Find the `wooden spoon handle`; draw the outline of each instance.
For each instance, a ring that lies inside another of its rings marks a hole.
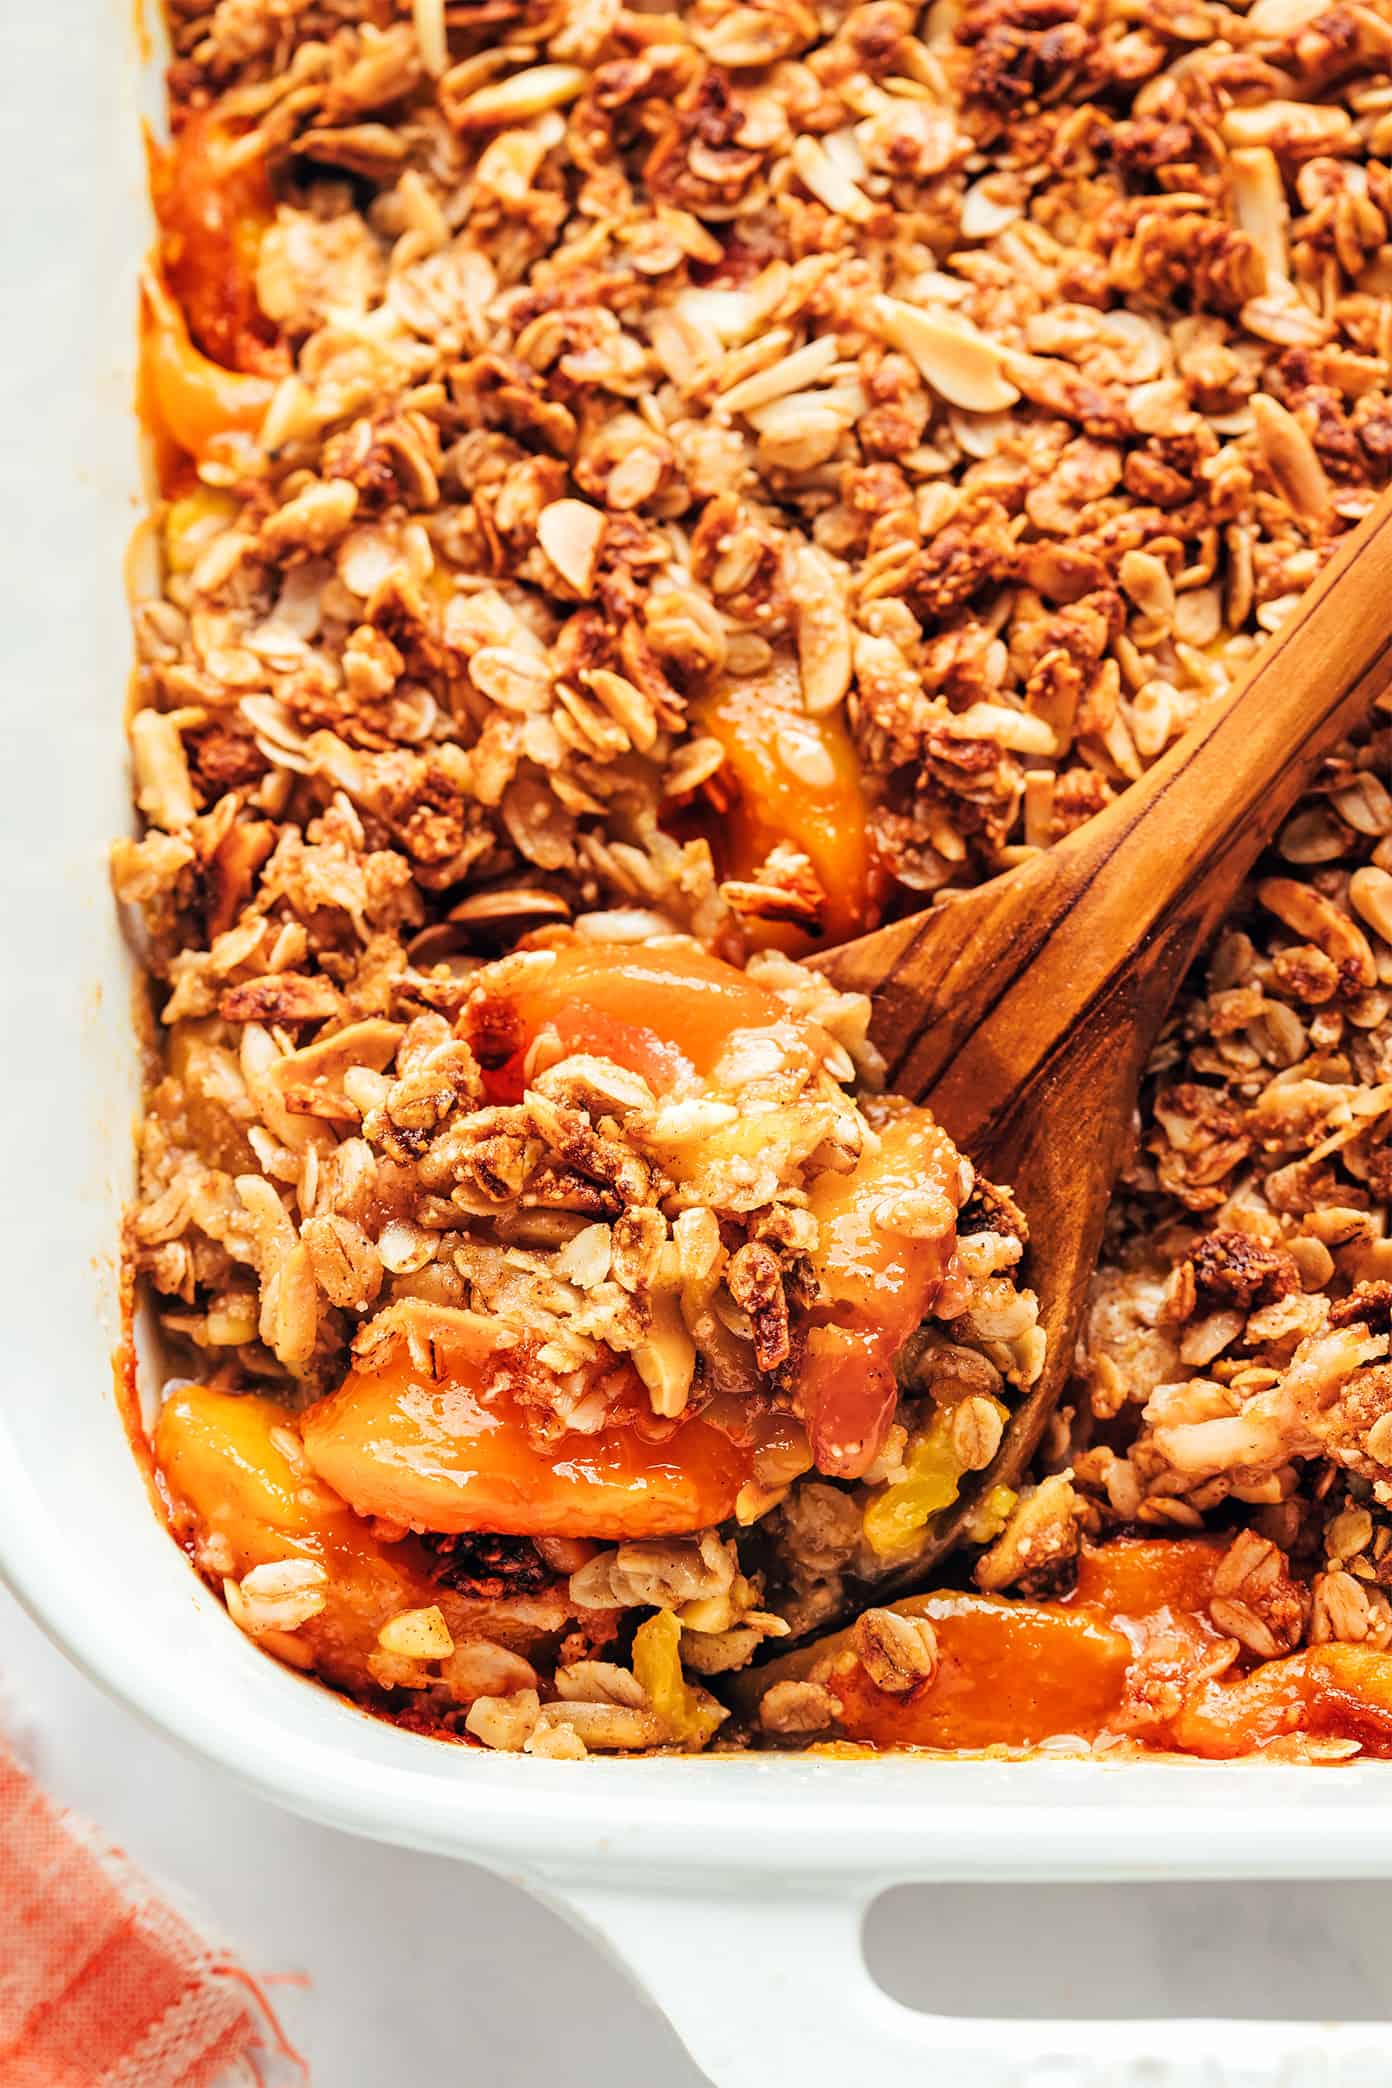
[[[977,1138],[1052,1052],[1062,1049],[1121,973],[1162,966],[1167,977],[1149,982],[1161,1000],[1230,902],[1242,878],[1328,748],[1392,684],[1392,498],[1391,492],[1344,543],[1225,704],[1215,706],[1143,777],[1098,816],[1052,849],[974,891],[812,960],[838,983],[876,1000],[876,1034],[890,1061],[891,1086],[929,1099],[954,1138]],[[988,1061],[971,1044],[989,1025]]]

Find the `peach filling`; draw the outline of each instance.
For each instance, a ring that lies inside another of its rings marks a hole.
[[[659,1096],[710,1076],[734,1034],[794,1022],[779,997],[733,966],[694,948],[639,948],[578,940],[552,953],[550,963],[520,974],[516,990],[472,1004],[464,1017],[464,1031],[483,1067],[490,1100],[517,1101],[525,1088],[527,1054],[540,1033],[549,1027],[565,1052],[604,1056],[642,1076]]]
[[[165,1399],[152,1444],[177,1531],[195,1539],[199,1562],[227,1582],[239,1583],[258,1569],[296,1562],[313,1582],[315,1568],[323,1569],[311,1597],[323,1605],[292,1629],[255,1630],[266,1649],[297,1666],[315,1669],[338,1687],[369,1690],[377,1680],[371,1669],[383,1628],[402,1613],[437,1608],[454,1639],[482,1638],[524,1654],[554,1640],[572,1612],[555,1585],[496,1602],[465,1596],[438,1582],[428,1550],[412,1537],[390,1542],[308,1468],[294,1421],[271,1399],[189,1385]]]
[[[847,1739],[882,1747],[958,1749],[1031,1745],[1060,1734],[1091,1741],[1113,1732],[1153,1748],[1217,1759],[1241,1756],[1299,1734],[1354,1740],[1373,1755],[1392,1755],[1392,1654],[1344,1644],[1318,1645],[1245,1671],[1235,1662],[1209,1672],[1224,1640],[1206,1612],[1223,1546],[1198,1539],[1116,1540],[1083,1555],[1076,1591],[1064,1602],[1031,1602],[944,1591],[915,1601],[912,1609],[932,1621],[939,1660],[933,1679],[915,1693],[896,1695],[878,1687],[857,1660],[843,1655],[827,1682],[840,1704],[839,1729]]]
[[[259,370],[273,359],[274,329],[260,308],[256,279],[262,241],[274,218],[274,206],[264,161],[253,139],[242,139],[209,109],[190,114],[168,147],[151,146],[151,189],[160,231],[160,254],[164,279],[185,316],[192,341],[204,355],[230,371]]]
[[[603,1387],[609,1421],[595,1432],[562,1431],[539,1447],[523,1422],[529,1386],[545,1374],[526,1344],[499,1346],[489,1324],[471,1315],[432,1307],[428,1357],[413,1357],[409,1341],[394,1339],[382,1367],[355,1369],[337,1391],[308,1410],[303,1419],[304,1450],[315,1472],[359,1511],[421,1530],[591,1537],[610,1541],[670,1535],[704,1527],[730,1517],[750,1467],[751,1452],[699,1415],[664,1423],[654,1420],[646,1391],[629,1363],[612,1355],[592,1370],[590,1388]]]
[[[753,879],[773,848],[788,846],[806,857],[823,892],[819,923],[813,934],[747,923],[754,945],[806,950],[810,941],[836,943],[872,927],[879,915],[882,881],[874,859],[858,756],[840,716],[809,717],[799,705],[780,704],[766,687],[735,687],[703,700],[696,711],[702,730],[720,742],[726,756],[717,784],[729,787],[730,799],[713,822],[712,846],[724,876],[744,880]]]
[[[258,432],[288,357],[257,301],[256,272],[262,239],[274,216],[271,193],[263,162],[238,150],[239,140],[206,110],[189,118],[170,147],[151,146],[151,183],[160,230],[157,263],[144,274],[140,371],[142,406],[154,430],[193,460],[235,462],[240,441]]]
[[[822,1234],[814,1262],[821,1294],[809,1335],[799,1404],[809,1421],[816,1462],[821,1470],[846,1478],[859,1477],[873,1460],[893,1413],[898,1393],[893,1367],[897,1352],[938,1300],[955,1246],[955,1215],[961,1199],[962,1160],[952,1143],[925,1112],[907,1108],[880,1129],[878,1149],[866,1153],[850,1175],[823,1174],[813,1189],[810,1202]],[[912,1199],[920,1209],[927,1197],[941,1204],[941,1229],[924,1238],[896,1229],[895,1205]]]
[[[271,378],[229,370],[202,353],[192,342],[182,309],[153,271],[143,279],[144,310],[141,339],[141,384],[149,417],[178,448],[198,460],[233,451],[237,438],[255,434],[263,421],[276,387]]]

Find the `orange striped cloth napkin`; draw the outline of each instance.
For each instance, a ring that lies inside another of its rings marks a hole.
[[[236,2082],[271,2088],[309,2079],[257,1984],[231,1957],[209,1944],[118,1851],[48,1799],[14,1756],[0,1745],[0,2081],[4,2088],[232,2088]]]

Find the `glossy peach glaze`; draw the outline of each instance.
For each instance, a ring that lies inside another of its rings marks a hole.
[[[1392,1655],[1330,1644],[1204,1681],[1201,1661],[1223,1638],[1206,1614],[1222,1546],[1204,1540],[1117,1540],[1084,1554],[1075,1593],[1066,1602],[1040,1603],[944,1592],[920,1599],[913,1607],[933,1621],[939,1652],[938,1673],[913,1697],[879,1691],[859,1663],[843,1657],[828,1680],[841,1705],[844,1737],[882,1747],[957,1749],[1030,1745],[1063,1733],[1089,1740],[1114,1731],[1152,1748],[1212,1758],[1238,1757],[1297,1734],[1356,1739],[1369,1754],[1392,1755]],[[1162,1653],[1176,1708],[1138,1723],[1128,1703],[1127,1678],[1148,1651]]]
[[[169,148],[151,147],[151,181],[161,235],[156,263],[143,277],[140,390],[142,411],[154,434],[189,459],[236,464],[247,439],[258,431],[289,356],[260,309],[256,293],[256,267],[261,241],[274,211],[263,164],[238,150],[238,141],[206,112],[192,116]],[[167,482],[177,475],[171,467],[162,474]]]
[[[236,1395],[185,1385],[166,1399],[154,1433],[153,1451],[178,1532],[197,1540],[197,1549],[218,1540],[219,1570],[238,1580],[257,1566],[296,1558],[320,1562],[328,1573],[325,1608],[293,1633],[260,1634],[267,1649],[298,1666],[314,1668],[338,1686],[361,1691],[373,1685],[367,1666],[383,1623],[403,1610],[437,1605],[456,1637],[487,1636],[524,1652],[564,1628],[569,1607],[553,1590],[495,1605],[460,1595],[431,1578],[429,1555],[415,1540],[387,1542],[309,1469],[300,1452],[296,1424],[275,1401],[250,1394]]]
[[[666,1423],[653,1418],[647,1393],[629,1363],[611,1355],[590,1370],[585,1390],[603,1389],[612,1417],[597,1433],[566,1431],[539,1447],[525,1425],[523,1405],[545,1372],[525,1343],[501,1347],[486,1321],[444,1308],[432,1308],[428,1362],[413,1359],[409,1342],[394,1338],[381,1368],[354,1370],[339,1389],[303,1416],[303,1448],[314,1470],[357,1509],[419,1530],[586,1537],[608,1540],[665,1536],[698,1529],[728,1518],[751,1467],[751,1452],[699,1415]]]
[[[849,1175],[823,1174],[813,1186],[809,1205],[820,1226],[820,1243],[812,1261],[822,1297],[814,1309],[799,1400],[819,1469],[849,1479],[860,1475],[875,1456],[898,1399],[893,1361],[911,1332],[933,1308],[943,1285],[955,1243],[955,1218],[961,1195],[962,1158],[926,1111],[906,1107],[881,1126],[876,1144]],[[895,1198],[927,1194],[941,1199],[943,1228],[936,1237],[911,1237],[886,1222]]]
[[[261,426],[276,386],[269,378],[228,371],[193,347],[182,311],[156,276],[148,271],[142,282],[144,306],[141,339],[141,380],[146,417],[180,450],[199,461],[215,456],[234,462],[239,438],[252,436]]]
[[[750,927],[753,943],[798,951],[813,941],[832,944],[868,929],[879,917],[883,886],[871,845],[860,765],[840,713],[814,718],[763,682],[735,686],[702,700],[695,708],[699,727],[720,742],[726,757],[719,781],[733,786],[732,801],[722,807],[709,835],[722,876],[749,880],[777,844],[790,845],[808,858],[826,896],[819,934],[814,939],[787,929]]]
[[[151,192],[160,231],[159,252],[163,279],[185,317],[192,342],[206,357],[229,370],[279,373],[287,363],[259,303],[256,280],[262,240],[274,217],[274,203],[259,140],[234,132],[220,115],[209,109],[189,114],[169,146],[149,146]]]
[[[490,1100],[517,1101],[525,1088],[524,1065],[530,1047],[544,1027],[553,1028],[566,1052],[601,1055],[643,1076],[659,1096],[710,1077],[732,1034],[795,1023],[783,1001],[737,968],[694,948],[645,948],[577,940],[549,952],[550,962],[520,971],[516,987],[475,1002],[465,1012],[462,1027],[483,1067]]]

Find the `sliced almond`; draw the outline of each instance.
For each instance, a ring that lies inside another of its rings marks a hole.
[[[658,722],[653,705],[637,686],[625,677],[609,669],[599,668],[585,671],[580,678],[610,717],[624,730],[633,746],[641,752],[650,751],[657,738]]]
[[[521,122],[549,110],[565,106],[581,94],[588,76],[582,68],[561,64],[545,64],[514,74],[510,78],[481,87],[452,109],[451,120],[460,128],[503,126]]]
[[[834,160],[819,139],[802,132],[794,142],[791,157],[795,171],[813,196],[835,215],[856,223],[865,223],[874,213],[874,206],[842,167]]]
[[[1278,278],[1270,284],[1265,294],[1249,300],[1242,306],[1239,316],[1242,327],[1257,338],[1279,346],[1317,347],[1330,340],[1334,331],[1332,323],[1314,310],[1294,284],[1284,278]],[[1360,280],[1359,289],[1366,289],[1366,284]]]
[[[277,1060],[269,1069],[270,1081],[334,1081],[350,1070],[368,1069],[385,1073],[405,1032],[404,1025],[381,1017],[366,1017]]]
[[[564,121],[558,112],[553,111],[526,127],[506,130],[490,142],[481,156],[475,171],[476,187],[515,208],[525,199],[548,153],[559,144],[564,133]]]
[[[473,928],[515,926],[519,934],[524,922],[547,920],[568,920],[571,908],[561,896],[541,888],[509,886],[504,888],[473,893],[450,910],[448,918],[451,922]]]
[[[1269,99],[1246,107],[1230,109],[1222,119],[1220,128],[1224,142],[1231,147],[1269,146],[1276,151],[1302,157],[1331,153],[1356,142],[1357,135],[1351,115],[1344,109],[1333,105]]]
[[[565,498],[549,504],[541,510],[537,524],[537,537],[543,551],[562,578],[583,598],[591,592],[605,526],[603,512],[581,500]]]
[[[1245,16],[1247,28],[1260,37],[1285,41],[1309,26],[1325,11],[1326,0],[1255,0]]]
[[[848,692],[852,675],[852,630],[847,610],[844,571],[818,546],[803,545],[789,560],[789,575],[795,610],[795,629],[804,707],[814,717],[833,711]]]
[[[942,729],[955,738],[994,740],[1009,751],[1039,757],[1053,757],[1059,751],[1055,732],[1044,719],[1011,709],[1008,705],[979,701],[943,721]]]
[[[1264,461],[1279,491],[1297,516],[1319,528],[1327,527],[1332,513],[1332,497],[1329,482],[1319,458],[1301,423],[1289,410],[1269,395],[1258,392],[1250,399],[1253,422]]]
[[[445,15],[445,0],[413,0],[412,12],[417,44],[423,68],[433,78],[439,78],[448,69],[448,52]]]
[[[875,315],[887,339],[911,358],[926,382],[944,399],[968,412],[997,413],[1018,402],[1020,391],[1002,372],[1003,351],[967,321],[943,307],[920,308],[897,298],[880,295],[873,300]]]
[[[1265,879],[1257,887],[1258,902],[1275,916],[1302,941],[1314,943],[1342,972],[1346,981],[1368,989],[1377,983],[1377,966],[1371,949],[1359,926],[1329,898],[1309,885],[1295,880],[1277,877]]]
[[[650,1335],[632,1351],[632,1361],[649,1394],[654,1415],[672,1419],[684,1412],[694,1375],[696,1348],[681,1316],[675,1295],[667,1290],[655,1292],[650,1301]]]
[[[1122,555],[1118,569],[1118,577],[1124,591],[1143,614],[1169,624],[1174,614],[1175,596],[1172,578],[1164,560],[1152,553],[1133,548]]]
[[[992,238],[1022,215],[1019,203],[998,198],[992,187],[993,177],[988,175],[971,185],[963,194],[959,230],[964,239],[981,240]]]
[[[770,367],[760,370],[736,383],[720,396],[720,405],[729,412],[745,414],[815,383],[838,359],[838,346],[834,335],[821,336],[775,361]]]
[[[1234,214],[1237,225],[1262,252],[1270,282],[1289,277],[1287,241],[1289,213],[1284,184],[1275,154],[1265,145],[1235,150],[1230,157]]]
[[[1392,873],[1367,864],[1354,872],[1349,883],[1349,898],[1356,911],[1385,943],[1392,945]]]
[[[748,289],[706,288],[693,287],[679,293],[668,310],[701,341],[706,358],[713,361],[721,350],[748,338],[760,317],[757,300]]]
[[[584,1291],[592,1290],[608,1276],[612,1257],[612,1234],[609,1225],[596,1223],[585,1227],[557,1254],[555,1265],[558,1274]]]
[[[713,64],[735,69],[763,68],[789,55],[807,40],[793,13],[751,6],[726,7],[709,27],[693,25],[690,34]]]
[[[240,1628],[255,1636],[265,1632],[294,1632],[326,1608],[328,1576],[323,1564],[309,1559],[294,1558],[257,1564],[239,1582],[225,1583],[229,1611]],[[237,1589],[235,1601],[230,1591]]]

